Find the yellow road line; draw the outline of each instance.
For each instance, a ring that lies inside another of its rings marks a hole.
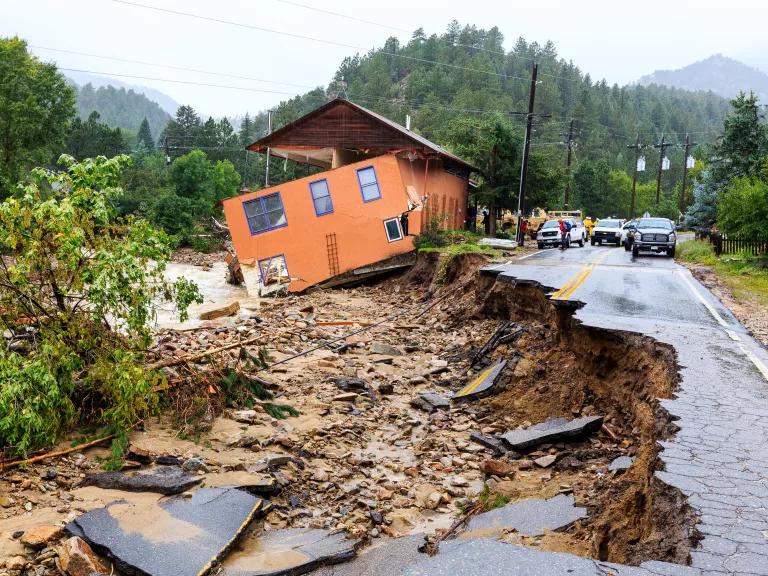
[[[585,266],[564,286],[559,290],[554,293],[550,299],[563,300],[567,299],[579,288],[592,272],[595,266],[601,262],[611,253],[608,249],[591,262]]]
[[[459,397],[467,395],[472,393],[483,381],[497,366],[496,365],[492,365],[477,376],[477,378],[464,388],[459,391],[455,394],[455,397]]]

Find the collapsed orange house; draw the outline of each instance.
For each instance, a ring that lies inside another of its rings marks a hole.
[[[227,199],[223,202],[224,212],[249,293],[256,295],[281,284],[294,293],[329,279],[413,250],[412,237],[418,234],[435,218],[444,229],[458,229],[464,226],[467,213],[469,174],[476,168],[439,146],[382,116],[346,100],[337,98],[252,144],[247,149],[326,169],[310,176]]]

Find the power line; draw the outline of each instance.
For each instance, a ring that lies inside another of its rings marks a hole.
[[[219,72],[214,72],[196,68],[192,68],[130,59],[78,51],[30,44],[29,46],[35,49],[75,55],[90,57],[113,61],[143,65],[172,70],[176,70],[237,79],[289,86],[308,89],[314,89],[318,87],[316,86],[264,79],[255,77],[245,76]]]
[[[357,50],[367,50],[363,47],[341,42],[294,33],[248,24],[186,12],[153,6],[125,0],[110,0],[117,3],[195,19],[208,21],[279,35],[321,43],[329,45]],[[379,53],[399,58],[472,72],[494,76],[507,79],[527,80],[526,78],[508,75],[502,73],[457,65],[387,51],[379,49]]]

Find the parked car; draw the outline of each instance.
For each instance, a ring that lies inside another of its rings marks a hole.
[[[630,251],[634,233],[636,229],[637,219],[634,219],[627,222],[622,226],[621,239],[622,244],[626,251]]]
[[[671,220],[664,218],[640,218],[637,223],[635,232],[633,233],[632,250],[633,256],[638,256],[641,251],[660,252],[665,252],[670,257],[674,257],[676,246],[676,239],[675,226]]]
[[[604,242],[621,246],[623,220],[614,219],[600,219],[597,223],[592,232],[590,240],[592,247],[596,244],[602,245]]]
[[[548,246],[560,246],[562,243],[562,237],[560,232],[558,220],[549,220],[542,225],[537,234],[537,243],[540,250]],[[586,241],[586,230],[582,221],[575,219],[565,219],[571,223],[571,230],[567,233],[566,240],[567,245],[576,243],[583,247]]]

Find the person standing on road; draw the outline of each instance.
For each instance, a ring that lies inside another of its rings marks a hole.
[[[564,219],[559,219],[559,227],[561,235],[561,245],[560,249],[564,251],[567,247],[567,237],[569,229],[567,221],[563,220]]]
[[[525,238],[528,233],[528,221],[525,219],[523,219],[521,225],[521,231],[520,246],[523,247],[524,245]]]

